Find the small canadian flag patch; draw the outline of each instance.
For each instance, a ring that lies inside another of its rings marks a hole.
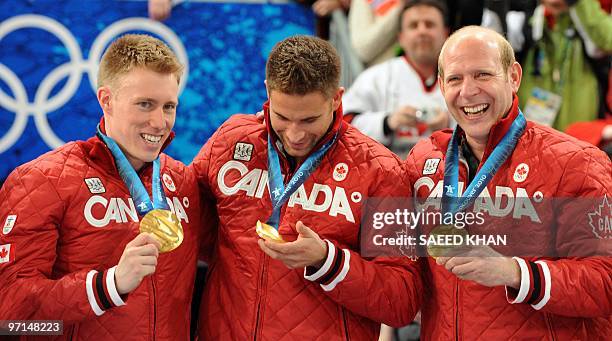
[[[3,244],[5,245],[0,245],[0,264],[6,263],[10,262],[14,260],[14,250],[12,250],[11,245],[11,244]]]

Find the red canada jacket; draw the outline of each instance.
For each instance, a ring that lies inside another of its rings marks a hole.
[[[419,275],[409,258],[384,258],[364,259],[359,255],[360,243],[361,208],[367,198],[385,196],[410,196],[410,189],[400,160],[384,147],[342,122],[342,110],[336,111],[333,125],[318,146],[338,134],[337,141],[327,152],[318,167],[282,208],[279,231],[285,240],[292,241],[298,237],[294,225],[300,220],[316,232],[328,244],[328,257],[318,272],[287,268],[282,262],[272,259],[260,250],[255,227],[257,220],[267,221],[272,211],[268,187],[267,139],[271,131],[268,108],[264,105],[265,119],[251,115],[235,115],[222,125],[206,144],[192,164],[204,195],[215,197],[219,220],[216,250],[210,263],[210,274],[203,295],[199,329],[200,340],[373,340],[378,338],[380,322],[399,327],[411,322],[417,310],[420,289],[414,283]],[[282,169],[286,182],[291,178],[293,169],[279,148]],[[275,149],[280,145],[274,134]]]
[[[145,277],[139,287],[127,295],[118,295],[114,282],[114,270],[127,243],[139,234],[139,217],[128,189],[120,177],[109,149],[97,136],[85,141],[71,142],[15,169],[0,191],[0,220],[4,226],[0,241],[0,320],[64,320],[64,334],[50,339],[64,340],[188,340],[191,303],[198,250],[201,207],[195,177],[186,166],[164,154],[160,155],[163,186],[169,204],[180,220],[184,229],[184,241],[177,249],[159,256],[156,271],[153,275]],[[138,173],[150,195],[152,166],[148,165]]]
[[[608,156],[593,146],[579,141],[550,128],[529,121],[514,150],[492,179],[476,202],[507,227],[508,237],[521,244],[512,246],[514,250],[529,256],[516,257],[521,269],[521,284],[519,290],[501,287],[485,287],[474,282],[461,280],[430,258],[423,260],[426,292],[422,309],[422,337],[426,340],[508,340],[605,340],[612,336],[612,260],[609,256],[609,238],[607,257],[538,257],[538,255],[572,254],[571,245],[580,238],[579,217],[586,217],[585,209],[578,212],[570,209],[577,201],[569,202],[566,208],[540,210],[538,205],[545,204],[552,208],[552,198],[591,198],[602,205],[611,203],[612,167]],[[430,139],[419,142],[410,153],[406,162],[415,196],[419,198],[438,198],[442,196],[445,155],[452,131],[447,130],[432,134]],[[493,126],[479,169],[507,131],[518,113],[516,98],[509,115]],[[467,162],[460,162],[459,179],[461,188],[468,177]],[[608,226],[607,238],[612,234]]]

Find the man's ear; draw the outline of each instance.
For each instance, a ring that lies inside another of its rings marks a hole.
[[[100,105],[105,115],[106,114],[112,115],[111,104],[111,91],[109,87],[107,86],[103,86],[98,88],[97,93],[97,98]]]
[[[515,62],[509,67],[508,72],[508,78],[510,82],[512,87],[513,93],[517,93],[520,86],[521,81],[522,77],[522,69],[519,63]]]
[[[440,89],[441,92],[444,97],[445,91],[443,79],[439,73],[438,75],[438,82]]]
[[[270,100],[270,92],[268,88],[267,80],[264,80],[264,82],[266,90],[267,95],[267,99]]]
[[[332,102],[333,111],[334,111],[338,110],[339,107],[342,102],[342,97],[344,93],[345,89],[343,87],[339,87],[336,91],[336,92],[333,98],[333,104]]]

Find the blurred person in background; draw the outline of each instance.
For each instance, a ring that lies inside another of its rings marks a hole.
[[[154,20],[162,21],[170,17],[172,10],[172,0],[148,0],[148,13],[150,18]]]
[[[437,62],[441,47],[448,35],[448,29],[446,25],[447,10],[444,4],[436,0],[409,0],[401,12],[400,31],[397,38],[404,52],[403,56],[397,57],[367,69],[358,77],[343,98],[344,110],[350,123],[361,131],[389,148],[398,155],[405,156],[408,151],[420,138],[429,136],[432,131],[449,127],[449,115],[437,80]]]
[[[404,0],[351,0],[350,10],[348,15],[350,40],[354,50],[360,61],[366,66],[377,64],[397,56],[399,49],[397,43],[397,37],[399,30],[399,17],[404,4]]]
[[[525,32],[525,44],[519,54],[524,70],[523,81],[519,90],[520,103],[527,117],[540,123],[565,131],[571,123],[584,121],[591,121],[603,117],[609,109],[605,99],[607,92],[612,46],[612,22],[609,14],[602,10],[597,0],[542,0],[529,20]]]
[[[316,23],[315,32],[317,36],[323,39],[329,39],[331,17],[332,13],[336,10],[348,11],[351,0],[295,0],[299,3],[310,7],[316,16]]]
[[[337,9],[348,10],[351,0],[317,0],[312,3],[312,8],[315,14],[321,17],[330,15],[333,11]]]

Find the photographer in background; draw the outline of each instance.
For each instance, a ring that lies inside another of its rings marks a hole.
[[[437,80],[437,61],[440,50],[448,35],[446,6],[441,2],[433,0],[414,0],[407,3],[401,13],[401,30],[397,38],[404,51],[404,55],[372,67],[363,72],[344,96],[343,102],[347,118],[356,128],[386,146],[398,155],[405,154],[420,138],[428,136],[433,131],[449,126],[449,117]]]

